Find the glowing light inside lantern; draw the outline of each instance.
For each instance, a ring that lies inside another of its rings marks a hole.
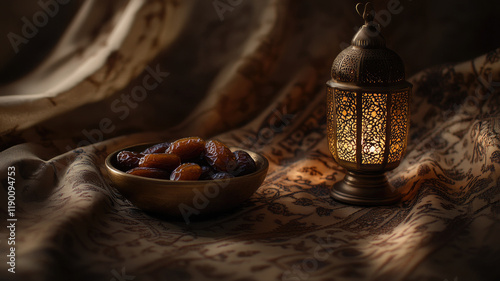
[[[406,148],[406,143],[408,123],[408,105],[409,91],[400,92],[360,93],[336,89],[330,93],[331,100],[335,100],[335,112],[331,112],[332,119],[335,113],[336,120],[331,119],[336,125],[336,136],[331,138],[330,147],[338,154],[338,159],[349,162],[356,163],[357,143],[358,139],[357,132],[358,123],[357,110],[361,109],[362,114],[361,121],[361,133],[360,142],[361,164],[373,165],[396,162],[400,160]],[[361,98],[361,108],[356,104],[359,102],[359,95]]]

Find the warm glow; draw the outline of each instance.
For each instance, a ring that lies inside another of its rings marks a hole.
[[[408,121],[408,105],[409,91],[393,93],[359,93],[335,89],[329,93],[330,97],[330,102],[334,102],[335,113],[331,112],[329,118],[336,116],[335,120],[331,119],[329,125],[336,124],[336,136],[331,136],[330,149],[334,152],[336,152],[339,159],[349,162],[356,163],[357,159],[356,155],[357,151],[357,126],[361,125],[361,140],[360,144],[361,164],[384,164],[384,158],[386,163],[392,163],[400,160],[406,148]],[[357,109],[357,95],[361,95],[361,107],[362,113],[361,124],[358,124]],[[390,124],[388,124],[388,119],[390,115]],[[387,101],[390,97],[391,102]],[[387,149],[385,145],[389,145]]]
[[[337,118],[336,122],[337,128],[337,138],[338,142],[334,149],[336,149],[340,159],[351,162],[356,162],[356,132],[357,128],[356,121],[356,108],[355,104],[356,98],[356,93],[346,91],[336,90],[335,95],[335,102],[337,105]]]
[[[384,156],[383,153],[385,150],[386,128],[386,123],[387,115],[386,111],[387,103],[387,94],[383,93],[362,93],[362,110],[363,114],[362,123],[362,137],[361,142],[362,150],[362,156],[361,158],[362,164],[382,164]]]

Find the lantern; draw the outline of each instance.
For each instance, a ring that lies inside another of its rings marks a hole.
[[[356,7],[359,14],[363,16],[365,23],[359,30],[352,40],[351,46],[343,50],[334,60],[331,72],[331,80],[327,82],[327,131],[329,148],[336,162],[347,170],[344,179],[333,186],[331,194],[334,199],[350,204],[363,205],[383,205],[395,203],[400,199],[400,195],[388,182],[384,172],[397,168],[406,150],[409,127],[409,104],[412,85],[406,81],[403,62],[397,54],[385,47],[385,40],[381,34],[379,25],[375,23],[370,3],[366,3],[363,14],[359,10],[360,4]]]

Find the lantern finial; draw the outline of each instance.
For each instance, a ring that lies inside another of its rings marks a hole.
[[[374,9],[372,4],[370,3],[372,2],[368,2],[364,5],[364,9],[362,13],[361,10],[361,9],[363,5],[362,3],[358,3],[356,6],[356,10],[359,15],[365,20],[365,24],[368,24],[369,22],[373,22],[374,18],[373,13]]]
[[[352,38],[351,45],[352,45],[364,48],[385,48],[385,40],[380,31],[380,25],[376,22],[374,20],[375,11],[372,4],[368,1],[366,4],[358,3],[356,7],[356,10],[359,15],[362,16],[365,21],[365,23],[359,30],[356,35]],[[364,6],[363,12],[360,11]]]

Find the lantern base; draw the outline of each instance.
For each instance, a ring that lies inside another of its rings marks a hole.
[[[401,196],[389,183],[384,173],[360,173],[348,171],[343,180],[334,184],[330,195],[335,199],[342,202],[355,205],[388,205],[396,203],[400,200]]]

